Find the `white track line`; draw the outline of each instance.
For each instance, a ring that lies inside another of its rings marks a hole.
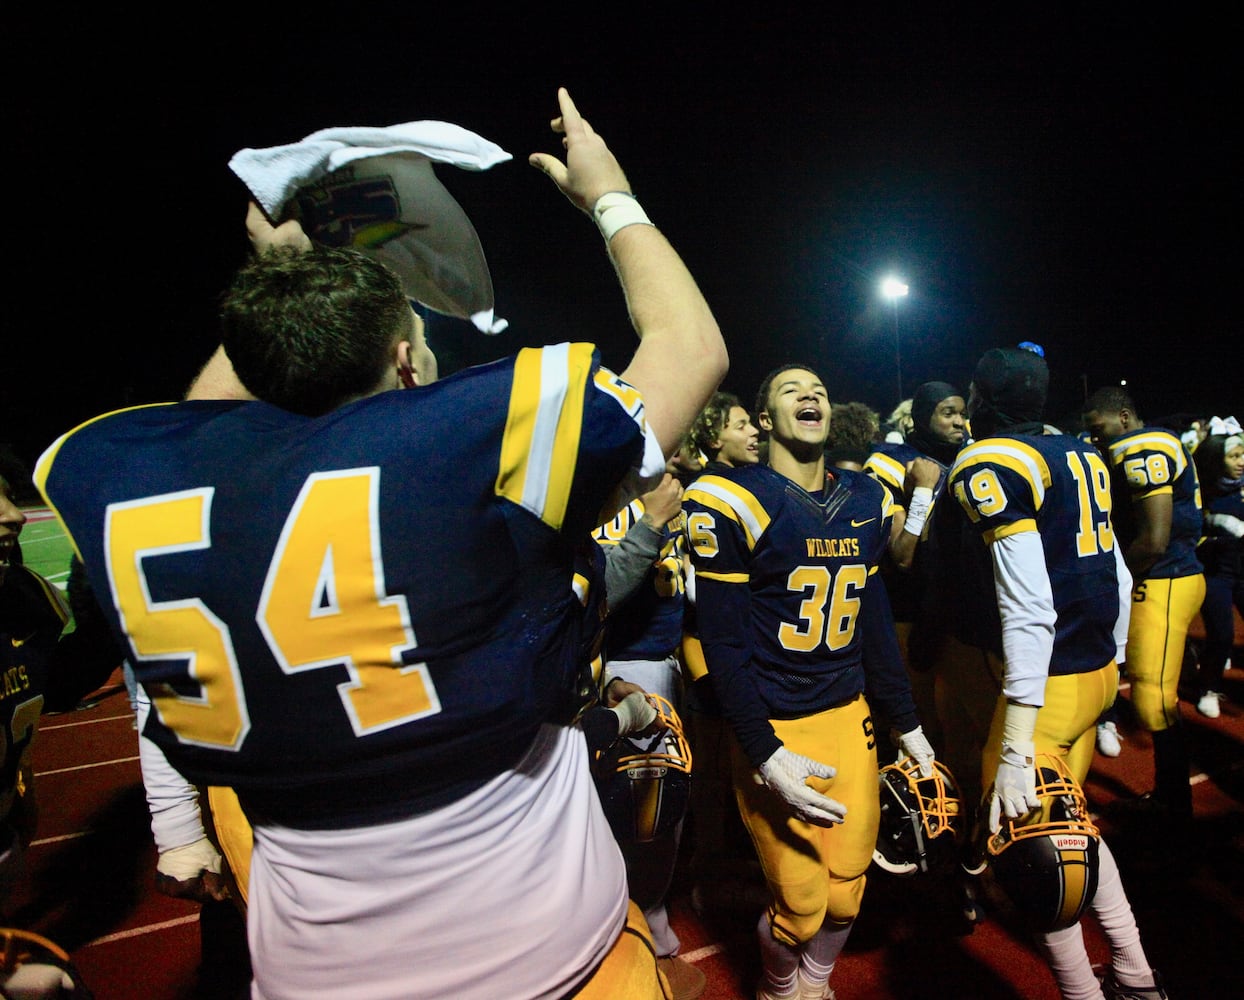
[[[715,943],[694,950],[689,952],[679,952],[678,957],[685,961],[693,964],[707,958],[725,951],[725,945],[720,943]]]
[[[113,716],[79,721],[50,724],[41,724],[39,728],[40,733],[46,733],[52,731],[119,720],[123,719],[131,720],[135,718],[134,713],[130,712],[125,714]]]
[[[35,777],[40,777],[100,767],[104,767],[136,761],[140,759],[138,755],[102,761],[46,771],[35,772]]]
[[[101,937],[87,943],[84,947],[89,947],[108,943],[148,934],[198,921],[200,915],[197,913],[170,920],[134,928]]]
[[[52,837],[36,839],[31,842],[31,847],[40,846],[81,838],[87,836],[91,831],[81,832]]]

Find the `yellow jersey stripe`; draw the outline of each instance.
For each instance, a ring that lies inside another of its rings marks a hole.
[[[32,475],[32,480],[45,502],[55,515],[66,535],[76,556],[81,560],[81,552],[77,543],[54,504],[47,495],[46,482],[52,465],[63,444],[73,435],[84,428],[98,421],[116,414],[159,406],[171,406],[176,404],[171,402],[162,402],[123,408],[98,415],[85,421],[58,437],[39,457]]]
[[[995,438],[974,444],[960,452],[951,473],[952,478],[963,468],[987,462],[996,464],[1018,473],[1028,484],[1032,491],[1035,509],[1040,509],[1043,503],[1045,492],[1052,482],[1050,470],[1043,456],[1035,449],[1017,440]]]
[[[992,543],[997,540],[1026,532],[1036,532],[1037,528],[1035,520],[1031,518],[1027,518],[987,530],[982,534],[987,543]]]
[[[750,578],[747,573],[716,573],[697,569],[696,574],[697,578],[710,579],[721,582],[732,583],[744,583],[748,582]]]
[[[1142,451],[1156,451],[1168,457],[1175,465],[1174,479],[1182,474],[1187,464],[1184,450],[1179,441],[1168,433],[1152,433],[1131,437],[1110,446],[1111,458],[1117,465],[1125,458]]]
[[[903,465],[890,456],[879,452],[875,452],[867,458],[864,467],[865,471],[872,473],[876,479],[901,492],[906,475],[906,471]]]
[[[757,540],[764,534],[770,523],[769,516],[757,499],[748,491],[729,480],[719,476],[707,475],[696,480],[685,494],[685,498],[694,500],[731,518],[743,528],[749,549],[754,548]]]
[[[496,483],[495,492],[525,507],[553,528],[562,527],[573,482],[582,428],[582,414],[593,350],[590,344],[562,344],[540,349],[523,349],[516,358],[514,376]]]

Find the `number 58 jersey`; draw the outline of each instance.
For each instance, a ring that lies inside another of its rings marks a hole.
[[[585,621],[572,589],[574,547],[598,523],[601,510],[630,471],[657,472],[664,466],[655,441],[646,435],[639,394],[601,368],[591,344],[534,349],[415,390],[384,392],[311,419],[260,403],[206,401],[138,408],[104,416],[65,435],[40,458],[36,479],[84,558],[92,584],[154,705],[147,731],[187,779],[234,787],[248,812],[293,827],[345,827],[401,818],[454,801],[516,763],[543,723],[558,718],[573,695]]]

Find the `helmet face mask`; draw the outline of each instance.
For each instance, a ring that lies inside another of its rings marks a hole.
[[[606,817],[619,843],[646,843],[673,834],[689,804],[692,758],[679,717],[669,702],[658,695],[648,694],[648,698],[658,710],[658,719],[648,731],[621,737],[598,757],[595,765],[596,783]]]
[[[1000,830],[988,838],[986,846],[996,881],[1034,930],[1047,932],[1064,929],[1077,922],[1097,891],[1099,832],[1091,820],[1084,793],[1061,759],[1047,754],[1036,755],[1036,792],[1043,805],[1025,818],[1004,819]]]
[[[927,778],[921,777],[918,763],[911,757],[904,758],[880,770],[881,817],[873,860],[879,867],[892,874],[907,876],[947,866],[956,860],[962,812],[958,786],[951,772],[938,761],[933,761],[933,774]]]

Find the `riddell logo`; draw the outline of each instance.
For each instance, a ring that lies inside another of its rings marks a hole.
[[[1087,850],[1089,839],[1087,836],[1079,835],[1058,835],[1051,838],[1055,847],[1060,850]]]

